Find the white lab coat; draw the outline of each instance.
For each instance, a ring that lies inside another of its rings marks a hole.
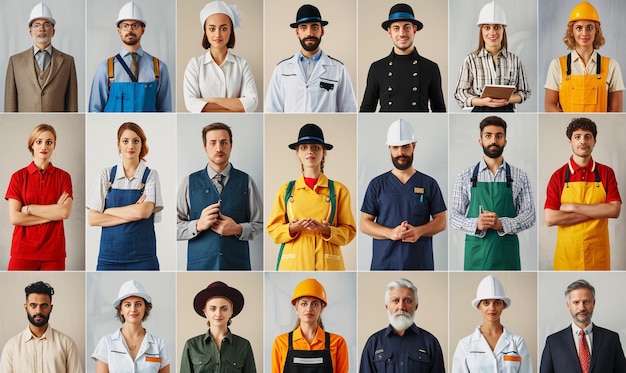
[[[477,327],[475,331],[470,335],[460,340],[453,356],[452,367],[452,373],[533,373],[532,362],[530,354],[523,337],[511,333],[505,328],[503,328],[503,333],[500,337],[493,351],[480,331],[480,327]]]
[[[275,68],[269,85],[265,102],[265,112],[357,112],[356,102],[350,77],[345,67],[341,62],[330,57],[322,51],[321,55],[312,72],[308,82],[299,63],[297,54],[288,59],[281,61]]]

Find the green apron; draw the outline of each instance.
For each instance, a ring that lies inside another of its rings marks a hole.
[[[489,228],[483,238],[466,235],[465,246],[464,270],[520,270],[519,241],[517,235],[509,235],[499,236],[497,231]],[[480,214],[480,206],[486,211],[494,212],[500,217],[513,217],[517,215],[513,201],[512,182],[510,166],[505,164],[507,182],[476,182],[480,163],[475,166],[471,181],[472,183],[470,205],[467,214],[468,218],[477,218]]]

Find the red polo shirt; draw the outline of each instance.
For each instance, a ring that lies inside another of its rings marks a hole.
[[[569,162],[553,173],[547,187],[546,198],[544,209],[559,210],[561,205],[561,196],[564,186],[567,167],[570,167],[570,182],[595,182],[595,166],[597,168],[601,181],[607,195],[606,202],[609,203],[615,201],[621,202],[621,198],[619,192],[614,172],[611,167],[597,163],[592,158],[586,167],[581,167],[574,162],[571,156]]]
[[[69,197],[73,198],[71,179],[68,173],[55,167],[50,163],[45,170],[40,170],[32,163],[26,167],[15,172],[12,176],[5,196],[5,200],[12,199],[19,201],[24,205],[47,205],[56,204],[63,191],[68,193]],[[11,256],[18,259],[35,260],[57,260],[66,258],[63,220],[31,226],[15,226],[12,239]]]

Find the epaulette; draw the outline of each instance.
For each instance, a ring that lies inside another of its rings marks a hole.
[[[342,66],[343,64],[344,63],[339,60],[334,58],[329,55],[328,56],[329,58],[341,64]]]
[[[281,63],[291,59],[295,56],[293,54],[292,56],[278,62],[277,65],[281,64]]]

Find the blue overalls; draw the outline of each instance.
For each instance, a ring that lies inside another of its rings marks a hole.
[[[119,53],[115,57],[108,58],[109,97],[103,112],[156,112],[156,102],[158,82],[160,72],[158,59],[153,57],[155,81],[149,82],[138,82],[137,78],[131,73],[130,69]],[[132,82],[115,82],[113,66],[114,58],[116,58],[121,65],[126,71]]]
[[[100,250],[98,258],[97,270],[159,270],[159,265],[156,253],[156,238],[154,228],[154,213],[148,218],[113,226],[102,228],[100,244]],[[128,206],[136,203],[143,193],[145,184],[151,170],[147,166],[143,175],[140,189],[115,189],[111,187],[115,178],[117,166],[114,166],[111,171],[109,180],[110,186],[105,199],[105,209],[110,208]]]

